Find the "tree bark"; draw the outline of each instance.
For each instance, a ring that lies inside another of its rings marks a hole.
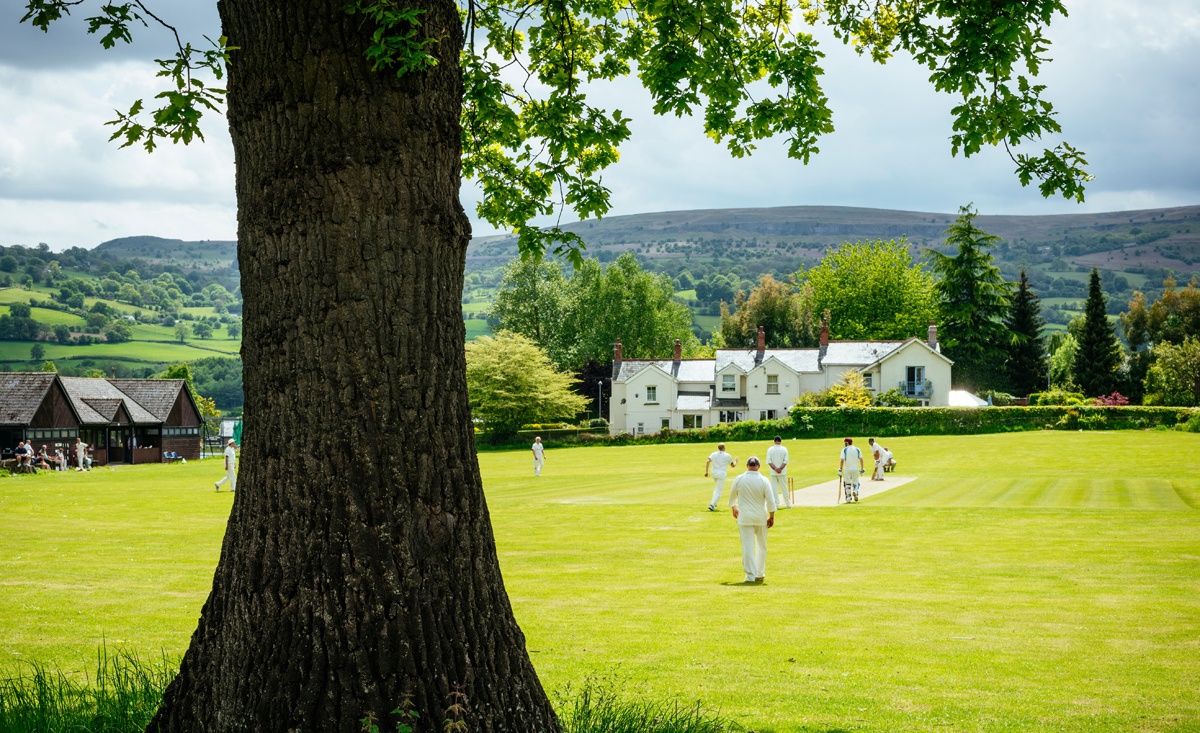
[[[373,28],[369,19],[344,13],[345,0],[221,0],[222,23],[234,51],[229,80],[229,119],[236,156],[240,262],[244,302],[245,436],[237,492],[213,585],[191,644],[149,731],[354,731],[368,712],[378,717],[380,730],[395,730],[393,710],[408,698],[419,714],[417,730],[441,730],[452,691],[462,689],[470,731],[555,731],[559,727],[528,656],[503,585],[479,473],[465,383],[464,334],[460,301],[469,224],[458,200],[460,181],[461,27],[455,4],[447,0],[425,0],[422,30],[435,40],[436,68],[398,78],[391,70],[371,71],[364,55]]]

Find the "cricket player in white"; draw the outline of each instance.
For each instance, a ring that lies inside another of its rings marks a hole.
[[[874,469],[871,480],[880,481],[884,480],[884,465],[883,448],[875,442],[874,438],[869,438],[869,452],[871,453],[874,463]]]
[[[745,582],[762,582],[765,578],[767,547],[767,530],[774,524],[774,514],[777,509],[774,491],[769,481],[759,473],[759,459],[753,456],[746,461],[746,472],[733,481],[729,501],[733,517],[737,520],[742,546],[743,569],[745,574]]]
[[[770,470],[768,477],[773,488],[778,493],[782,495],[783,507],[792,508],[793,504],[787,486],[786,468],[788,463],[788,451],[782,444],[782,437],[777,435],[774,439],[774,444],[767,450],[766,459]]]
[[[235,440],[230,438],[224,451],[224,459],[226,475],[223,479],[214,482],[215,490],[219,492],[221,484],[229,482],[231,494],[236,491],[236,461]]]
[[[539,435],[535,440],[532,446],[533,462],[535,476],[539,476],[545,460],[545,451]]]
[[[709,511],[717,511],[717,505],[721,496],[726,478],[727,467],[736,466],[736,458],[725,452],[725,444],[720,443],[717,450],[710,455],[706,463],[705,474],[706,478],[710,476],[710,466],[715,485],[710,504],[708,507]]]
[[[846,501],[858,502],[859,485],[861,474],[864,470],[862,451],[854,446],[852,438],[845,438],[839,469],[839,476],[844,487]]]

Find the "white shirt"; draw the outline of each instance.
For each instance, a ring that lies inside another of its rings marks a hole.
[[[874,460],[878,461],[882,459],[883,455],[883,450],[881,446],[877,443],[872,445],[871,450],[872,456]]]
[[[739,515],[737,521],[738,525],[766,525],[770,513],[777,510],[775,495],[767,478],[756,471],[748,470],[734,480],[729,497],[729,506],[738,508]]]
[[[709,459],[712,463],[711,471],[714,476],[722,476],[726,475],[727,468],[732,463],[733,458],[729,453],[722,451],[716,451],[709,455]]]
[[[882,446],[879,446],[881,453],[881,460],[886,463],[892,459],[892,453]]]
[[[861,451],[854,445],[844,447],[841,453],[841,458],[845,461],[844,472],[846,476],[856,476],[860,474],[859,462],[862,457]]]
[[[227,446],[224,451],[224,456],[229,470],[234,469],[236,460],[236,452],[233,446]]]
[[[532,450],[534,454],[535,459],[540,460],[544,459],[544,448],[543,444],[539,443],[534,443],[532,446]]]
[[[788,452],[786,448],[781,445],[773,445],[766,451],[766,459],[767,463],[775,466],[784,467],[783,471],[775,475],[781,475],[786,472],[786,465],[788,462]],[[768,467],[768,470],[774,471]]]

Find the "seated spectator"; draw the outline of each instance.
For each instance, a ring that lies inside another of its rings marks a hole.
[[[63,471],[67,470],[67,459],[61,447],[57,447],[55,455],[54,462],[58,471]]]
[[[16,457],[18,467],[26,466],[30,464],[30,452],[24,441],[20,441],[14,452],[14,456]]]
[[[52,468],[47,448],[44,444],[40,450],[36,455],[34,461],[34,465],[36,468],[48,470]]]

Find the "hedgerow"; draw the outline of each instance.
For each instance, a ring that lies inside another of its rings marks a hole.
[[[724,423],[700,430],[664,430],[657,434],[636,436],[625,433],[614,435],[577,430],[555,430],[542,433],[543,441],[550,445],[615,445],[767,440],[777,435],[792,439],[856,436],[958,435],[1041,430],[1110,430],[1184,427],[1200,411],[1192,408],[1149,406],[1046,405],[1040,406],[930,408],[888,407],[793,407],[790,417],[774,420]],[[506,446],[510,447],[532,442],[532,433],[523,433]],[[1200,418],[1194,418],[1190,423],[1200,430]]]

